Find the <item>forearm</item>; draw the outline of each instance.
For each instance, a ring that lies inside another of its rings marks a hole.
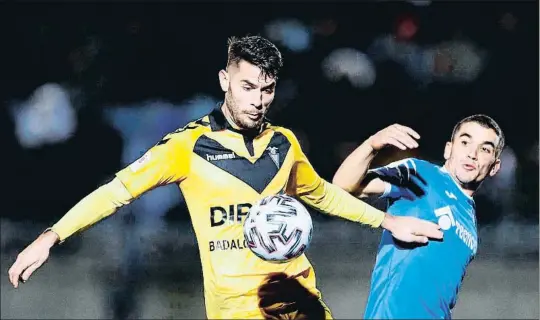
[[[131,202],[133,198],[117,177],[115,179],[97,189],[84,198],[79,202],[50,229],[58,235],[60,242],[77,232],[87,228],[116,212],[119,208]]]
[[[302,201],[320,211],[327,214],[340,217],[352,221],[369,225],[375,228],[380,227],[385,219],[385,213],[354,197],[341,188],[321,179],[319,185],[308,193],[297,194]]]
[[[369,138],[350,154],[341,165],[334,176],[332,183],[338,186],[348,192],[356,195],[360,194],[365,184],[363,181],[371,164],[372,161],[376,155],[376,151],[371,146]]]

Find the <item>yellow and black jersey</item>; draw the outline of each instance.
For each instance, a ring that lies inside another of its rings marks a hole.
[[[269,272],[284,272],[295,275],[311,267],[305,256],[286,264],[276,264],[263,261],[250,252],[244,239],[242,226],[243,220],[252,204],[265,196],[287,191],[293,193],[296,184],[308,186],[318,183],[318,176],[312,173],[302,175],[303,179],[291,179],[298,182],[289,184],[295,163],[301,158],[299,145],[294,136],[289,130],[267,124],[258,136],[251,138],[232,129],[218,108],[210,114],[167,136],[135,163],[116,174],[132,196],[136,197],[157,186],[173,182],[179,184],[187,204],[199,246],[204,278],[207,307],[224,305],[241,312],[243,307],[251,308],[257,293],[257,288]],[[242,296],[233,307],[229,304],[230,298]],[[209,310],[208,317],[212,318],[213,310]],[[253,300],[249,303],[243,299]]]
[[[317,294],[314,273],[305,254],[289,263],[278,264],[266,262],[255,256],[248,248],[243,235],[242,223],[251,205],[263,197],[284,192],[298,198],[318,210],[377,227],[382,223],[384,214],[320,178],[306,158],[295,136],[290,130],[266,123],[257,135],[244,134],[231,128],[220,109],[218,108],[210,114],[166,136],[139,159],[116,174],[125,189],[116,196],[107,196],[117,200],[99,215],[82,221],[76,213],[71,213],[52,228],[63,239],[79,229],[97,221],[145,192],[162,185],[176,183],[181,188],[190,213],[199,248],[203,271],[207,317],[215,318],[261,317],[257,309],[257,288],[270,272],[283,272],[290,275],[298,274],[311,269],[304,278],[299,278],[302,284]]]

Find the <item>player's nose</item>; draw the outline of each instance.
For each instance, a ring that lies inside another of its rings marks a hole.
[[[477,155],[478,151],[476,148],[469,148],[468,151],[467,155],[470,159],[475,160],[477,159]]]

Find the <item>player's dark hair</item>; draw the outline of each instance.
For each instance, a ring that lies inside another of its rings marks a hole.
[[[228,55],[227,66],[233,64],[237,64],[242,60],[256,66],[262,70],[263,76],[277,79],[277,77],[283,65],[282,57],[278,48],[271,41],[259,36],[246,36],[241,38],[233,37],[229,38],[228,43]]]
[[[478,114],[470,116],[463,119],[456,124],[453,130],[452,135],[452,141],[454,140],[455,136],[460,129],[463,124],[467,123],[474,122],[486,128],[493,129],[499,138],[499,143],[496,147],[496,157],[498,157],[502,151],[504,147],[505,143],[505,137],[503,131],[495,120],[488,116],[483,114]]]

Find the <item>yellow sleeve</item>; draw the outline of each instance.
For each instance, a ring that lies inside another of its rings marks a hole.
[[[114,213],[121,207],[128,204],[145,192],[162,185],[175,182],[179,182],[186,178],[189,172],[191,147],[191,133],[180,132],[168,135],[159,143],[146,152],[142,157],[117,173],[115,178],[109,183],[97,189],[84,198],[78,203],[50,229],[59,236],[61,242],[73,234],[89,227],[101,220]]]
[[[175,182],[179,183],[187,177],[190,169],[190,157],[193,145],[191,132],[185,132],[175,133],[168,135],[159,143],[146,152],[142,157],[117,173],[116,175],[133,197],[136,198],[142,194],[157,187]]]
[[[104,185],[94,191],[80,201],[54,225],[50,229],[58,235],[61,242],[73,234],[89,227],[117,211],[122,206],[130,203],[133,199],[122,183],[117,178]]]
[[[289,139],[294,152],[295,162],[289,181],[287,192],[296,196],[305,203],[314,208],[324,213],[340,217],[352,221],[358,222],[369,225],[376,228],[380,226],[384,219],[385,213],[371,206],[340,188],[326,181],[319,176],[312,166],[303,152],[296,138],[292,132],[289,131],[284,133]]]

